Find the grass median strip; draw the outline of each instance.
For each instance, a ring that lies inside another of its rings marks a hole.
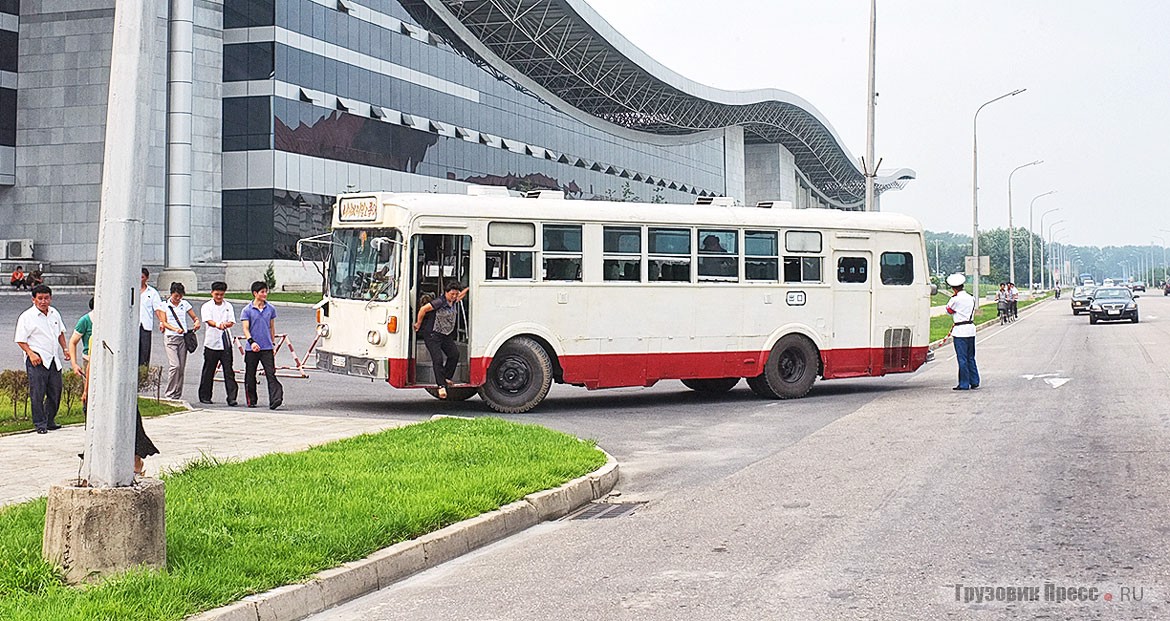
[[[948,335],[953,325],[953,320],[949,313],[937,316],[931,317],[930,342],[934,342],[944,338]],[[981,305],[975,316],[976,326],[998,319],[998,311],[995,303]],[[1045,295],[1039,298],[1019,301],[1018,307],[1021,310],[1050,296]]]
[[[489,418],[471,420],[445,419],[338,441],[298,453],[270,455],[239,463],[198,462],[166,478],[168,570],[161,572],[134,572],[91,588],[75,589],[62,584],[55,570],[39,559],[46,502],[42,499],[0,510],[0,619],[57,620],[174,620],[257,593],[300,581],[321,570],[367,556],[374,551],[500,507],[533,492],[554,487],[599,468],[606,458],[593,444],[545,428]]]
[[[31,418],[18,420],[13,415],[12,403],[6,398],[0,397],[0,435],[30,430],[34,428]],[[185,408],[156,400],[152,398],[138,397],[138,404],[139,410],[144,418],[164,415],[186,410]],[[85,417],[82,411],[80,402],[76,401],[67,409],[63,403],[55,419],[57,424],[64,425],[80,424],[85,422]],[[24,416],[29,416],[26,411],[28,406],[24,407],[17,405],[15,409]]]

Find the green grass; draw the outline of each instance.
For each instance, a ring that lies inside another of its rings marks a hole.
[[[105,620],[173,620],[286,584],[298,582],[321,570],[367,556],[374,551],[494,509],[536,491],[553,487],[601,467],[606,458],[594,445],[548,429],[487,418],[471,420],[446,419],[338,441],[298,453],[269,455],[245,462],[222,464],[203,462],[166,477],[167,571],[137,571],[86,589],[63,586],[55,570],[40,559],[45,499],[0,509],[0,618],[36,621]]]
[[[931,317],[930,342],[934,342],[946,337],[953,326],[953,319],[948,313],[943,315]],[[977,325],[999,319],[996,304],[983,304],[974,318]],[[1046,294],[1037,298],[1029,300],[1020,300],[1018,306],[1021,310],[1050,296],[1050,294]]]
[[[34,428],[31,418],[31,409],[26,413],[19,403],[16,407],[17,415],[30,418],[27,420],[14,420],[12,402],[6,397],[0,397],[0,435],[16,432],[30,430]],[[152,398],[138,397],[138,404],[139,410],[144,418],[169,414],[184,410],[185,408],[157,401]],[[85,420],[79,398],[67,410],[63,400],[55,420],[60,425],[82,424]]]

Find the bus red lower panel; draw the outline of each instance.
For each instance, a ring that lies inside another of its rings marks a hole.
[[[735,377],[752,377],[762,373],[769,351],[749,352],[702,352],[635,354],[608,354],[563,356],[559,359],[565,383],[585,385],[588,389],[653,385],[659,380],[674,379]],[[914,371],[925,363],[928,347],[912,347],[907,367],[886,369],[883,364],[887,354],[883,348],[862,348],[827,350],[821,351],[824,379],[873,376]],[[470,360],[470,384],[479,386],[485,382],[492,359],[484,357]],[[403,360],[390,360],[390,383],[395,386],[407,386],[407,363]]]

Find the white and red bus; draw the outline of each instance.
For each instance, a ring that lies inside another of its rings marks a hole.
[[[478,393],[493,410],[522,413],[541,403],[553,382],[593,388],[650,386],[661,380],[679,380],[698,392],[726,392],[744,378],[755,393],[765,398],[798,398],[808,393],[816,378],[833,379],[913,372],[927,360],[930,292],[922,229],[914,219],[897,214],[792,209],[780,202],[770,208],[574,201],[548,197],[520,198],[473,187],[471,195],[369,193],[339,196],[335,207],[330,238],[329,289],[318,313],[318,369],[385,381],[395,388],[425,388],[437,396],[427,350],[411,325],[421,303],[443,293],[451,281],[469,287],[455,334],[462,358],[449,399],[466,399]]]

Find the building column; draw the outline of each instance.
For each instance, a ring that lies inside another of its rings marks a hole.
[[[746,203],[746,166],[744,128],[738,125],[725,128],[724,133],[724,150],[725,182],[724,195],[735,199],[742,204]]]
[[[165,262],[158,284],[165,290],[173,282],[182,282],[189,292],[196,291],[197,279],[191,267],[192,147],[194,0],[170,0],[168,23],[167,131],[166,179]]]

